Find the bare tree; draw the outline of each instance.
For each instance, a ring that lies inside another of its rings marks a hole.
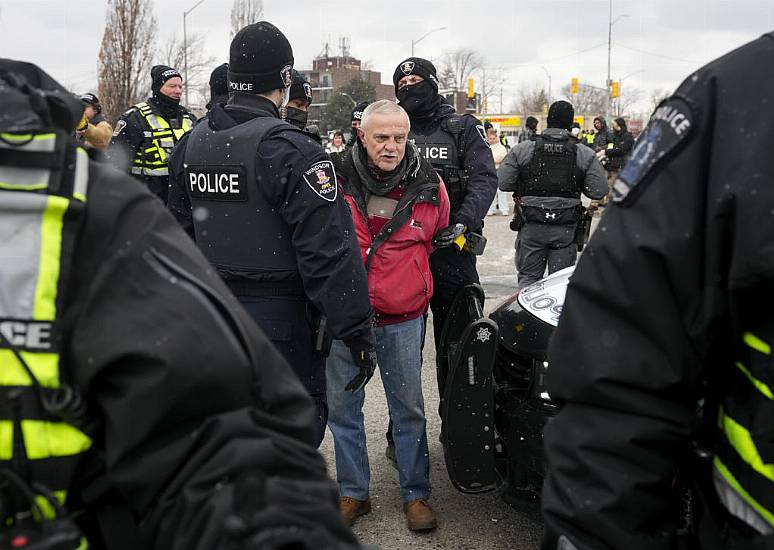
[[[158,62],[177,69],[182,72],[187,48],[188,81],[184,83],[188,90],[195,93],[195,99],[191,102],[197,105],[206,104],[209,94],[209,86],[204,86],[208,81],[211,70],[215,68],[216,58],[212,56],[205,57],[204,50],[205,38],[203,34],[188,34],[187,43],[184,47],[183,41],[174,35],[169,38],[162,49],[160,58]],[[202,88],[207,91],[202,95]],[[190,104],[185,106],[191,108]]]
[[[669,89],[659,88],[661,89],[656,89],[651,92],[649,105],[651,112],[655,111],[655,110],[661,102],[671,96],[671,92]]]
[[[603,89],[583,84],[580,84],[578,94],[572,94],[569,85],[564,86],[561,90],[563,98],[573,104],[575,113],[579,115],[587,115],[592,114],[597,115],[606,111],[608,99],[608,92]]]
[[[612,116],[619,117],[626,115],[630,115],[633,109],[642,99],[644,94],[641,89],[634,87],[622,87],[621,89],[619,98],[613,101],[612,108]]]
[[[123,111],[141,99],[144,93],[149,87],[149,72],[152,65],[156,31],[156,23],[150,0],[108,0],[107,18],[98,59],[98,92],[105,116],[114,123]]]
[[[501,67],[482,67],[479,73],[479,81],[478,89],[481,96],[482,107],[479,108],[484,112],[492,111],[492,105],[496,104],[499,105],[499,110],[502,111],[502,104],[501,99],[504,86],[508,79],[507,71]]]
[[[534,84],[529,85],[525,85],[520,88],[517,93],[517,97],[512,106],[512,110],[519,113],[537,113],[543,111],[548,102],[548,96],[546,90],[539,84]]]
[[[438,75],[440,87],[445,89],[464,90],[467,86],[468,79],[472,77],[474,73],[481,71],[484,66],[484,57],[478,52],[471,49],[461,48],[444,54],[441,60]]]
[[[262,0],[234,0],[231,11],[231,38],[244,27],[253,23],[260,21],[263,16],[263,4]]]

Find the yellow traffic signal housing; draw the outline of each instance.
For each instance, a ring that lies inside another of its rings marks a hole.
[[[611,84],[611,96],[613,99],[621,97],[620,96],[620,82],[614,80]]]
[[[579,91],[579,80],[576,76],[571,79],[571,93],[576,95]]]
[[[469,79],[468,82],[468,98],[473,98],[475,97],[474,86],[474,79]]]

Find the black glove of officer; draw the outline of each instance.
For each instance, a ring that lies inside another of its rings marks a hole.
[[[432,245],[437,248],[443,248],[451,246],[457,238],[465,232],[466,226],[460,223],[456,223],[438,231],[432,241]]]
[[[374,343],[375,339],[371,330],[370,332],[364,335],[348,340],[346,344],[350,350],[355,365],[360,371],[346,386],[344,390],[354,392],[363,389],[373,375],[377,365],[377,357]]]
[[[355,365],[361,370],[346,386],[344,390],[354,392],[363,389],[368,382],[372,377],[377,366],[377,359],[375,347],[371,346],[364,349],[350,349]]]

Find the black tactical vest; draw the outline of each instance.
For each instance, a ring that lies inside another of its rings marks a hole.
[[[291,239],[292,233],[290,228],[260,190],[260,183],[257,179],[256,160],[258,146],[270,131],[280,126],[290,126],[283,120],[267,117],[259,117],[225,130],[213,131],[207,123],[197,125],[189,138],[185,155],[185,187],[191,202],[196,242],[205,256],[224,278],[269,282],[280,280],[299,279],[297,262]]]
[[[464,167],[463,151],[460,145],[464,139],[463,133],[464,127],[461,117],[456,114],[445,118],[430,134],[421,134],[411,131],[409,137],[417,147],[420,153],[433,167],[443,180],[449,196],[452,212],[456,211],[462,202],[467,182]]]
[[[557,138],[541,135],[536,138],[533,154],[529,165],[521,168],[523,173],[520,178],[525,184],[520,196],[580,198],[581,190],[576,173],[577,169],[576,152],[577,142],[567,136]]]

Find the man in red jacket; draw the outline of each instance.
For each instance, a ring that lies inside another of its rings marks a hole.
[[[377,359],[392,419],[401,491],[409,530],[420,531],[433,529],[438,525],[435,516],[427,501],[430,496],[429,463],[421,380],[421,351],[424,331],[424,318],[433,290],[429,261],[434,233],[448,225],[450,203],[443,182],[429,163],[421,157],[414,145],[407,142],[410,126],[408,114],[394,102],[384,100],[373,103],[365,109],[358,134],[360,138],[344,157],[337,177],[351,210],[356,233],[368,274],[369,297],[376,316]],[[341,497],[342,516],[351,524],[358,517],[370,512],[369,487],[370,478],[363,415],[364,391],[349,392],[344,389],[356,370],[351,354],[342,341],[334,341],[327,365],[329,424],[334,437],[337,474]]]

